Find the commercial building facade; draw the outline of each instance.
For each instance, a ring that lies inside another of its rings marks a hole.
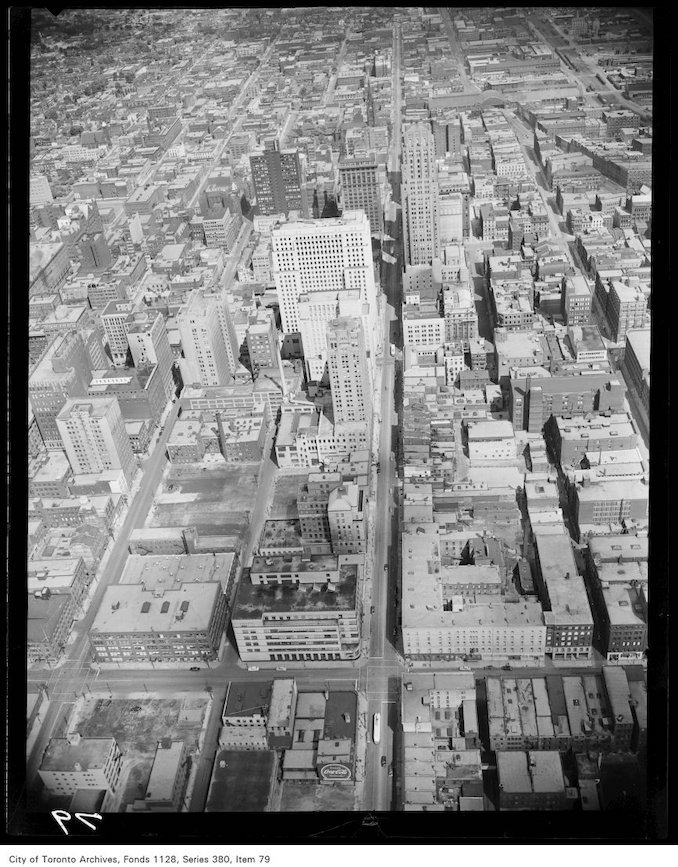
[[[113,398],[95,398],[81,399],[68,400],[57,416],[56,421],[69,462],[75,474],[101,473],[111,470],[121,470],[128,485],[130,485],[135,474],[137,467],[117,400]]]
[[[359,566],[351,563],[342,563],[321,571],[315,567],[303,570],[300,560],[295,567],[291,562],[286,569],[281,557],[279,565],[272,564],[272,579],[257,583],[243,575],[236,597],[231,620],[240,657],[244,662],[271,661],[323,661],[356,659],[360,654],[359,603],[357,594]]]

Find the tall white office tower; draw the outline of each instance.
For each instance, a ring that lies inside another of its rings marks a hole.
[[[100,473],[111,470],[122,470],[128,487],[134,477],[136,463],[117,399],[113,398],[76,398],[68,400],[57,416],[56,421],[66,454],[75,474]]]
[[[205,296],[194,292],[176,317],[185,360],[183,378],[185,383],[198,383],[203,386],[228,385],[232,383],[234,371],[229,362],[229,357],[223,335],[219,312],[219,295]]]
[[[325,378],[327,358],[327,341],[326,334],[327,324],[336,318],[339,313],[338,300],[339,293],[334,291],[303,294],[299,296],[297,313],[302,344],[307,378],[309,382],[319,382]]]
[[[326,345],[320,344],[320,336],[324,339],[326,323],[337,316],[340,297],[356,289],[366,327],[366,347],[373,358],[380,328],[377,303],[377,291],[372,255],[370,223],[363,211],[345,211],[342,217],[317,220],[295,220],[276,226],[272,232],[273,275],[278,292],[282,329],[286,333],[302,333],[302,346],[307,357],[307,374],[310,380],[319,380],[326,363]],[[304,332],[317,331],[317,345],[304,345]]]
[[[234,324],[232,306],[235,302],[226,288],[221,288],[213,293],[205,293],[204,298],[217,298],[217,312],[229,365],[233,376],[239,367],[240,345]]]
[[[361,319],[356,317],[339,317],[327,325],[328,367],[335,426],[350,422],[365,422],[369,424],[371,420],[373,391],[372,366],[367,356],[364,329]]]
[[[435,156],[435,143],[429,124],[419,123],[406,128],[403,135],[402,186],[403,221],[403,238],[406,261],[410,265],[430,264],[433,258],[439,256],[438,195],[439,197],[437,170]]]
[[[157,363],[161,375],[165,396],[168,400],[174,389],[172,372],[173,362],[173,356],[163,315],[159,312],[150,310],[133,313],[127,334],[127,339],[135,368]]]

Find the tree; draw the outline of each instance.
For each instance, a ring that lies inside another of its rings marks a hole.
[[[83,131],[83,127],[78,125],[75,125],[70,127],[69,131],[69,135],[72,136],[76,136],[80,135]]]

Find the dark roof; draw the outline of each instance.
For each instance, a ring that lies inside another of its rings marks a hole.
[[[231,683],[224,709],[224,716],[241,716],[261,712],[263,708],[269,708],[272,688],[272,681],[260,682],[249,682]]]
[[[355,740],[357,701],[357,696],[355,692],[341,691],[333,691],[328,693],[328,698],[326,703],[324,728],[323,737],[336,740],[346,739]],[[349,722],[344,719],[344,714],[348,714]]]

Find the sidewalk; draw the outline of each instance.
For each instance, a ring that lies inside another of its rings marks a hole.
[[[364,806],[368,739],[367,728],[368,708],[367,697],[361,692],[357,693],[357,711],[355,753],[355,795],[354,810],[361,810]]]

